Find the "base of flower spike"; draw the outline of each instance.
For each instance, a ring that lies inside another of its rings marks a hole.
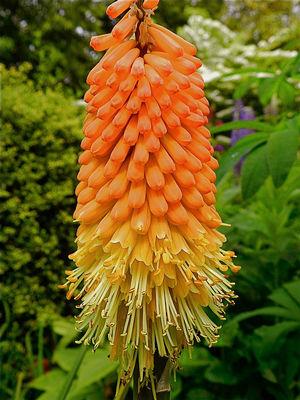
[[[83,287],[75,299],[81,299],[82,312],[77,318],[78,329],[86,331],[80,342],[91,344],[96,348],[102,345],[108,336],[111,347],[111,357],[120,359],[123,372],[122,382],[132,375],[135,359],[139,361],[141,379],[148,379],[154,366],[154,356],[156,352],[162,357],[169,357],[175,363],[182,349],[187,346],[192,346],[195,341],[199,342],[203,338],[210,346],[217,341],[219,328],[206,313],[209,308],[217,317],[224,319],[224,303],[232,302],[234,296],[232,285],[221,272],[234,267],[231,260],[232,252],[223,251],[220,246],[226,238],[215,230],[205,230],[194,239],[183,236],[178,228],[170,227],[163,235],[153,227],[153,236],[139,236],[132,231],[129,222],[116,226],[111,240],[101,240],[97,234],[97,225],[87,225],[77,239],[78,251],[71,256],[78,266],[68,277],[70,284],[68,296],[72,295],[83,281]]]

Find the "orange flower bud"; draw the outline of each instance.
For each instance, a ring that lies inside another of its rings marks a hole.
[[[118,43],[118,39],[117,38],[112,36],[112,34],[106,34],[108,35],[95,36],[91,38],[90,45],[95,51],[102,51],[108,49],[108,48],[113,46]]]
[[[134,2],[136,0],[119,0],[109,6],[106,11],[107,15],[111,18],[115,19],[116,18],[129,8]]]
[[[143,4],[143,8],[148,9],[153,9],[157,7],[159,3],[159,0],[144,0]]]

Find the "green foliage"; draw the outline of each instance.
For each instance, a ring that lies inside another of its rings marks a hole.
[[[2,228],[0,237],[1,247],[6,249],[1,256],[0,264],[1,282],[1,300],[5,308],[6,324],[1,344],[2,366],[4,370],[9,370],[23,364],[24,348],[23,332],[27,332],[33,328],[38,315],[42,315],[39,325],[46,323],[47,316],[55,312],[61,312],[65,307],[62,301],[62,294],[56,286],[64,280],[64,270],[68,264],[67,255],[73,247],[74,227],[72,221],[72,212],[74,208],[74,189],[77,157],[81,134],[81,109],[75,104],[73,99],[65,96],[62,90],[36,90],[33,83],[26,76],[30,66],[24,66],[19,70],[14,69],[8,70],[1,66],[3,107],[2,111],[1,148],[1,208]],[[43,357],[40,352],[40,364]],[[8,383],[1,379],[2,384]],[[14,379],[13,375],[8,379]]]
[[[181,358],[179,375],[183,377],[180,381],[180,386],[176,385],[177,391],[173,398],[183,399],[204,399],[233,398],[237,399],[246,398],[253,398],[254,393],[262,399],[274,394],[273,399],[295,399],[294,395],[297,391],[297,375],[300,371],[299,351],[293,353],[292,346],[295,339],[300,333],[300,280],[290,282],[275,290],[268,298],[277,305],[240,313],[237,317],[228,321],[224,326],[222,334],[225,340],[217,345],[221,353],[216,348],[213,356],[208,349],[198,347],[194,350],[191,359],[185,351]],[[257,371],[259,371],[264,381],[265,389],[256,381],[256,385],[248,386],[249,379],[258,379]],[[282,368],[280,356],[280,351],[287,351],[290,363]],[[269,316],[275,323],[260,326],[260,320],[261,316]],[[191,379],[206,390],[196,389],[190,383]],[[257,322],[247,326],[244,321],[255,318]],[[278,393],[273,390],[277,383]],[[252,368],[253,363],[256,363],[256,370]],[[277,358],[270,360],[275,354]],[[232,354],[234,347],[236,352]],[[243,365],[242,369],[237,365]]]
[[[58,83],[62,83],[70,90],[81,96],[85,86],[85,78],[98,56],[89,47],[90,36],[110,31],[113,23],[105,14],[105,9],[111,1],[107,0],[100,1],[86,0],[43,0],[39,1],[19,0],[2,0],[0,7],[0,61],[8,66],[17,65],[21,62],[28,61],[32,66],[31,76],[42,87],[54,87]],[[191,0],[165,0],[161,3],[157,18],[159,22],[174,29],[186,23],[189,14],[183,10],[191,5]],[[212,4],[211,12],[217,8],[216,4]]]
[[[293,27],[299,22],[299,12],[296,7],[297,2],[293,0],[287,0],[280,2],[276,0],[261,1],[253,0],[242,0],[244,1],[227,2],[231,12],[226,14],[224,19],[229,26],[235,28],[237,24],[244,27],[248,33],[260,39],[267,39],[272,35],[277,33],[279,29],[285,28],[288,26]]]
[[[100,349],[95,352],[90,348],[84,346],[76,347],[67,347],[70,341],[73,341],[76,336],[73,323],[62,319],[54,319],[52,326],[53,332],[62,336],[57,343],[51,359],[51,370],[33,380],[27,388],[29,390],[27,396],[33,396],[39,400],[90,400],[99,398],[100,395],[104,393],[104,379],[109,379],[113,376],[117,368],[118,364],[109,360],[108,355],[108,349]]]
[[[232,169],[242,157],[250,152],[258,146],[266,142],[269,134],[268,132],[259,132],[254,135],[249,135],[245,137],[240,140],[232,147],[225,154],[222,159],[222,163],[219,169],[218,174],[218,180],[222,179],[226,173]],[[237,124],[234,126],[242,126]],[[226,130],[228,129],[226,126]]]
[[[280,70],[274,71],[272,78],[266,77],[252,78],[253,69],[246,69],[224,75],[237,77],[240,81],[235,88],[235,98],[248,95],[256,95],[264,109],[264,115],[258,120],[246,120],[226,122],[217,127],[212,128],[212,133],[217,134],[227,132],[232,129],[241,129],[246,128],[256,130],[255,134],[244,137],[228,150],[222,158],[221,168],[218,172],[218,180],[222,179],[227,172],[232,169],[243,156],[248,155],[243,165],[241,178],[242,194],[246,200],[255,194],[270,174],[274,184],[278,187],[283,184],[291,168],[297,157],[297,152],[299,148],[300,122],[298,112],[299,102],[298,93],[294,86],[299,86],[300,54],[290,60],[283,63]],[[254,72],[259,73],[258,68]],[[256,100],[252,100],[254,106]]]
[[[296,124],[290,124],[291,128],[290,130],[285,130],[276,132],[270,136],[267,145],[267,154],[270,171],[275,186],[279,186],[283,183],[289,172],[296,158],[297,152],[299,144],[300,123],[298,127]]]
[[[105,17],[105,5],[91,0],[76,0],[71,2],[66,0],[56,0],[50,1],[44,0],[36,2],[25,0],[3,0],[0,6],[0,55],[0,61],[8,65],[15,65],[25,61],[30,62],[33,67],[30,75],[44,87],[55,86],[59,81],[74,91],[82,91],[87,73],[93,63],[93,54],[89,49],[90,36],[95,33],[101,34],[103,23],[110,24]]]
[[[218,133],[226,131],[230,128],[261,128],[265,132],[257,132],[240,139],[234,146],[229,149],[223,157],[221,166],[218,172],[218,180],[224,179],[225,174],[233,168],[242,157],[248,154],[243,166],[241,184],[243,197],[247,199],[254,195],[264,182],[267,177],[271,175],[274,185],[278,187],[282,185],[287,177],[293,164],[296,159],[299,146],[300,126],[300,119],[298,117],[285,121],[281,121],[276,125],[266,124],[256,121],[238,121],[224,124],[212,131]]]

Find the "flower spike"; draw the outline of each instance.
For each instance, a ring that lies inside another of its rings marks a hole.
[[[77,319],[77,328],[85,332],[80,342],[98,347],[108,338],[111,346],[111,358],[120,360],[120,376],[118,390],[129,382],[138,359],[141,384],[153,380],[154,357],[168,357],[175,366],[182,349],[204,340],[210,345],[217,342],[219,326],[211,319],[212,313],[223,320],[226,303],[231,303],[235,297],[227,271],[237,272],[240,267],[233,265],[234,252],[221,249],[226,237],[216,230],[223,223],[215,207],[217,161],[213,156],[213,148],[210,143],[210,133],[206,126],[209,113],[209,104],[203,91],[204,83],[198,69],[201,65],[194,46],[165,28],[153,23],[151,16],[158,5],[158,0],[119,0],[108,6],[107,15],[113,19],[125,14],[109,34],[92,37],[91,42],[92,49],[106,53],[88,75],[87,82],[90,86],[84,98],[87,104],[87,114],[83,126],[84,137],[81,146],[84,151],[79,158],[80,168],[76,193],[78,204],[73,217],[80,223],[77,233],[77,250],[71,257],[77,268],[67,272],[68,298],[74,297],[81,300],[81,312]]]

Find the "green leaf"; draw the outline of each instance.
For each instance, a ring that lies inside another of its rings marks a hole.
[[[212,400],[216,398],[210,393],[204,389],[200,389],[196,388],[188,391],[187,395],[186,400]]]
[[[241,313],[227,324],[230,324],[236,322],[240,322],[247,319],[259,316],[269,316],[280,317],[288,319],[294,319],[294,317],[289,310],[287,310],[281,307],[277,307],[271,306],[273,307],[265,307],[258,309]]]
[[[267,155],[270,172],[275,186],[278,187],[282,185],[286,178],[296,158],[298,146],[299,137],[299,133],[297,129],[292,129],[275,132],[270,135],[267,145]]]
[[[274,352],[274,347],[279,339],[281,337],[295,330],[300,330],[300,322],[286,321],[281,322],[270,326],[263,326],[255,330],[255,334],[261,337],[261,341],[257,347],[258,355],[259,357],[266,358]]]
[[[117,370],[119,363],[111,361],[108,357],[108,348],[103,349],[97,349],[95,353],[91,351],[87,352],[83,362],[80,367],[78,373],[78,381],[76,385],[77,390],[81,389],[93,383],[97,382],[106,377]]]
[[[172,400],[178,398],[182,391],[182,381],[180,377],[177,374],[176,381],[171,381],[171,389],[172,387],[171,394],[171,398]]]
[[[57,395],[58,396],[57,390],[61,389],[60,388],[60,386],[56,386],[55,382],[54,384],[53,382],[53,387],[39,396],[37,399],[38,400],[56,400],[58,399]]]
[[[272,301],[280,305],[288,310],[294,317],[294,319],[298,319],[300,322],[300,307],[297,303],[285,288],[280,288],[276,290],[268,297],[272,300]]]
[[[238,322],[234,321],[233,323],[225,323],[222,328],[220,332],[220,337],[218,341],[214,346],[215,347],[231,347],[233,344],[234,340],[237,335],[239,331],[239,326]]]
[[[296,302],[297,303],[299,308],[300,308],[300,282],[298,279],[297,281],[293,281],[285,284],[283,285],[284,287],[290,295]]]
[[[77,358],[79,353],[81,352],[81,348],[60,348],[58,347],[55,351],[53,357],[53,362],[56,362],[59,366],[59,367],[68,372],[71,370]]]
[[[219,383],[227,385],[234,385],[237,381],[236,373],[235,375],[230,369],[228,365],[224,363],[218,362],[216,362],[206,369],[205,374],[204,374],[206,379],[211,382],[215,383]]]
[[[242,170],[241,184],[242,188],[242,194],[244,199],[248,199],[252,197],[258,190],[267,178],[269,174],[268,164],[267,161],[266,146],[263,145],[256,149],[252,152],[248,156],[244,163]]]
[[[267,141],[268,133],[264,132],[258,132],[245,137],[240,140],[221,157],[219,170],[217,172],[218,181],[220,181],[228,171],[232,169],[241,158],[252,150],[259,145],[260,145]]]
[[[30,387],[45,391],[39,398],[41,400],[55,399],[86,400],[88,397],[92,399],[95,390],[99,392],[99,384],[101,380],[115,371],[119,364],[111,361],[108,357],[108,349],[100,349],[95,352],[87,352],[87,346],[82,346],[74,349],[57,348],[52,359],[62,368],[68,372],[68,375],[59,369],[55,369],[48,373],[41,376],[30,383]],[[93,384],[97,384],[97,389],[93,388]]]
[[[54,369],[49,372],[45,374],[40,376],[29,383],[29,387],[40,390],[46,391],[50,390],[55,386],[57,390],[62,387],[64,383],[66,378],[66,374],[62,371],[59,369]]]
[[[270,101],[273,95],[277,90],[280,78],[279,77],[276,77],[272,78],[266,78],[262,79],[259,85],[258,92],[259,99],[262,104],[262,105],[266,106]]]
[[[267,380],[273,383],[277,383],[278,381],[273,371],[269,368],[262,370],[262,376]]]
[[[52,324],[52,327],[53,331],[59,335],[64,336],[68,336],[74,332],[76,333],[75,328],[74,322],[71,322],[65,318],[58,318],[60,319],[55,319]]]
[[[291,84],[284,80],[280,82],[278,89],[278,95],[283,105],[288,106],[292,106],[294,102],[296,94],[297,93],[295,89]]]
[[[243,98],[244,95],[248,92],[250,88],[253,83],[253,79],[251,78],[249,78],[240,83],[235,89],[234,94],[234,99],[239,99]]]
[[[198,368],[206,366],[212,363],[215,359],[208,350],[204,348],[194,347],[192,351],[192,357],[190,357],[188,350],[184,350],[180,358],[180,366],[182,369],[181,371],[183,374],[188,373]]]
[[[271,131],[275,128],[272,125],[262,122],[255,120],[237,120],[239,121],[234,121],[226,123],[223,124],[219,126],[215,126],[210,128],[211,133],[213,134],[230,131],[234,129],[239,129],[244,128],[249,129],[253,129],[261,131]]]
[[[68,400],[74,400],[96,400],[103,399],[105,398],[104,389],[103,385],[99,384],[94,384],[84,388],[75,392],[72,389],[68,398]]]

